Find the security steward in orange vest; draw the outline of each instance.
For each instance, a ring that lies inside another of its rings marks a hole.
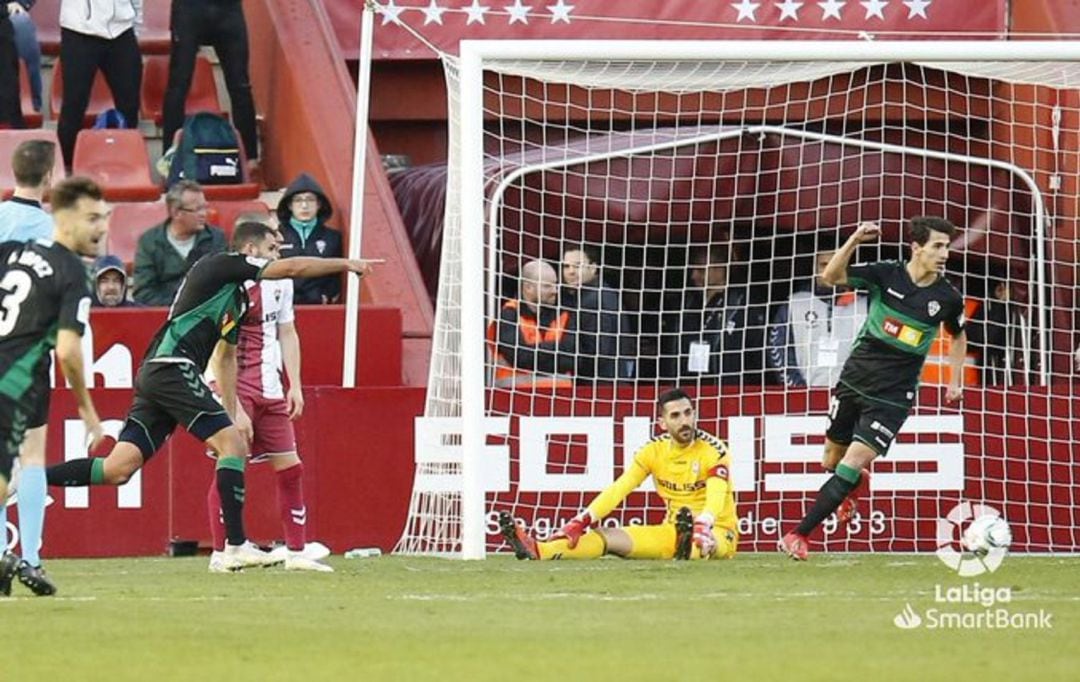
[[[571,312],[558,310],[558,275],[552,266],[540,260],[532,260],[521,268],[520,299],[505,302],[499,320],[488,326],[488,345],[494,360],[494,385],[498,387],[557,388],[573,386],[572,374],[576,363],[576,343]]]

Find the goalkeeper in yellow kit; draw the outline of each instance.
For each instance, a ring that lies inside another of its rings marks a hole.
[[[592,559],[608,554],[634,559],[730,559],[736,552],[738,536],[734,496],[730,479],[730,458],[726,443],[696,427],[696,413],[689,395],[678,388],[662,393],[658,400],[659,426],[665,433],[654,438],[636,453],[629,468],[568,523],[544,542],[535,541],[507,512],[501,512],[499,518],[501,532],[519,559]],[[649,476],[653,476],[656,489],[668,508],[663,522],[658,525],[599,528],[586,532],[606,516]]]

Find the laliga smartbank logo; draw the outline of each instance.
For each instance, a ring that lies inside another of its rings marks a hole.
[[[984,586],[977,582],[950,586],[934,585],[934,606],[920,611],[908,601],[892,621],[899,629],[1052,629],[1052,615],[1041,608],[1037,611],[1016,611],[1008,608],[1012,601],[1011,587]],[[937,557],[949,568],[966,578],[994,572],[1001,566],[1012,540],[1011,530],[999,510],[986,505],[961,502],[952,508],[937,524]]]

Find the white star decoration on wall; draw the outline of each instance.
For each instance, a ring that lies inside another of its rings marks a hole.
[[[513,24],[517,22],[528,25],[528,21],[527,17],[532,8],[531,6],[522,4],[521,0],[515,0],[513,5],[505,8],[505,10],[509,16],[509,24]]]
[[[463,10],[467,15],[466,26],[475,23],[485,24],[484,14],[490,10],[489,7],[480,5],[478,0],[473,0],[472,5],[463,9]]]
[[[435,0],[431,0],[430,4],[425,8],[422,9],[425,16],[424,23],[425,26],[431,23],[442,25],[442,14],[446,12],[446,8],[440,8]]]
[[[529,25],[531,17],[535,21],[549,20],[550,24],[572,23],[571,13],[577,8],[564,0],[555,0],[554,4],[527,5],[523,0],[487,0],[487,4],[481,4],[481,0],[472,0],[470,5],[462,7],[441,6],[438,0],[430,0],[426,6],[396,4],[408,0],[386,0],[379,7],[383,25],[405,23],[401,15],[407,11],[423,14],[425,26],[430,24],[445,25],[445,14],[465,16],[465,26],[475,24],[486,25],[493,16],[504,16],[508,25],[520,24]],[[906,19],[927,19],[933,0],[813,0],[773,0],[772,5],[779,14],[775,20],[770,12],[763,16],[764,22],[799,22],[801,12],[807,4],[815,5],[821,10],[820,22],[843,21],[845,13],[853,19],[852,12],[859,13],[859,5],[864,12],[863,21],[875,19],[884,21],[891,5],[902,5],[907,9]],[[752,0],[739,0],[727,2],[736,14],[735,23],[758,23],[758,11],[766,3]],[[893,12],[893,20],[899,17]],[[900,17],[905,9],[900,9]]]
[[[798,21],[798,12],[804,3],[793,0],[786,0],[782,3],[776,4],[776,8],[781,11],[780,21],[789,18]]]
[[[556,5],[549,5],[545,8],[552,14],[551,21],[552,25],[561,21],[570,24],[570,14],[573,10],[575,6],[565,4],[564,0],[557,0]]]
[[[888,0],[866,0],[859,3],[865,8],[866,12],[865,19],[868,20],[874,17],[884,20],[884,10],[888,5]]]
[[[823,2],[817,2],[822,11],[822,22],[830,18],[834,18],[839,22],[841,19],[841,11],[846,3],[846,0],[826,0]]]
[[[738,3],[732,3],[731,6],[737,10],[738,14],[736,21],[740,22],[744,19],[748,19],[752,22],[756,22],[756,18],[755,14],[761,3],[750,2],[750,0],[742,0]]]

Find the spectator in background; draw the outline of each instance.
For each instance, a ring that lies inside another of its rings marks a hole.
[[[836,251],[822,251],[815,256],[815,274],[810,288],[795,291],[787,302],[776,311],[769,332],[768,366],[777,373],[781,382],[787,386],[833,386],[839,378],[839,373],[851,351],[853,343],[867,316],[867,299],[846,287],[831,288],[824,283],[821,273]]]
[[[42,202],[51,184],[55,158],[55,143],[45,140],[26,140],[17,146],[12,156],[11,165],[16,184],[13,196],[10,200],[0,203],[0,241],[30,241],[38,239],[52,239],[54,229],[52,217],[42,208]]]
[[[628,317],[621,313],[622,307],[619,292],[606,287],[599,273],[598,259],[594,250],[588,247],[567,249],[562,255],[562,285],[560,293],[560,307],[572,313],[576,320],[578,360],[575,374],[579,378],[597,378],[602,379],[633,378],[634,353],[632,349],[633,331]]]
[[[138,304],[128,299],[127,294],[127,275],[124,264],[116,255],[106,255],[97,258],[94,264],[95,281],[93,307],[139,307]]]
[[[231,118],[241,137],[251,170],[257,172],[259,154],[256,125],[256,116],[249,75],[249,46],[247,29],[241,0],[171,0],[171,43],[168,80],[163,102],[163,139],[167,148],[172,143],[175,134],[184,124],[185,104],[190,88],[198,51],[201,45],[213,46],[222,70],[231,105]]]
[[[557,273],[551,265],[538,259],[525,264],[521,269],[519,298],[505,302],[498,320],[489,325],[488,339],[495,366],[494,385],[501,387],[553,388],[573,386],[573,373],[576,367],[576,344],[571,313],[558,308],[559,287]]]
[[[142,23],[142,0],[62,0],[60,11],[61,41],[60,56],[63,72],[63,97],[57,130],[65,164],[71,167],[77,134],[82,127],[96,73],[101,70],[112,94],[115,107],[124,116],[126,127],[137,128],[142,70],[142,59],[135,32],[135,26]]]
[[[19,59],[25,63],[29,79],[32,107],[35,112],[40,113],[42,108],[41,48],[37,36],[36,27],[29,11],[36,0],[20,0],[12,4],[20,7],[24,10],[11,12],[10,18],[13,26],[16,48]]]
[[[206,224],[208,206],[201,185],[191,180],[181,180],[173,185],[166,194],[167,219],[161,224],[149,228],[139,239],[135,258],[134,279],[134,298],[137,303],[153,306],[167,306],[171,304],[181,282],[193,264],[207,254],[225,251],[226,241],[224,233],[220,228]]]
[[[1014,383],[1026,383],[1025,374],[1030,364],[1031,342],[1031,326],[1021,306],[1012,300],[1011,284],[1003,280],[993,279],[987,283],[991,294],[974,315],[969,325],[969,341],[981,356],[982,381],[983,385],[1010,385]]]
[[[276,211],[283,240],[281,247],[281,257],[286,258],[296,256],[333,257],[342,257],[342,238],[340,232],[327,226],[326,222],[332,215],[333,209],[321,186],[308,173],[302,173],[287,187],[281,198]],[[335,303],[340,296],[341,282],[339,275],[325,277],[294,280],[294,303],[299,304],[322,304]]]
[[[765,331],[767,316],[765,307],[751,302],[748,289],[729,286],[728,254],[721,246],[695,250],[690,254],[689,285],[683,293],[680,314],[665,318],[662,348],[661,371],[665,378],[684,380],[715,380],[725,384],[762,384],[764,376]]]
[[[18,56],[14,34],[14,28],[9,16],[14,12],[25,12],[25,8],[17,2],[8,2],[0,0],[0,128],[24,128],[24,123],[21,111],[19,84]]]

